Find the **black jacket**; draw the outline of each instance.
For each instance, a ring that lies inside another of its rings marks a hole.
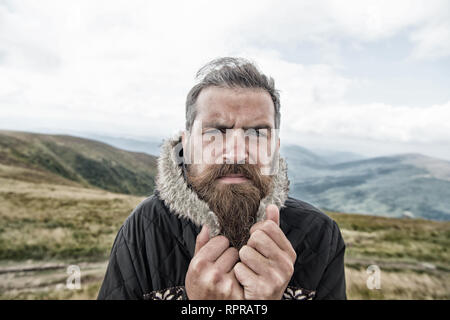
[[[157,189],[154,194],[138,205],[119,230],[113,245],[105,277],[97,299],[187,299],[184,288],[185,277],[194,252],[196,238],[203,224],[208,224],[214,235],[214,214],[200,201],[191,192],[184,182],[179,164],[173,163],[167,157],[171,158],[174,141],[170,141],[158,162],[158,174]],[[281,169],[275,181],[277,186],[273,194],[261,203],[261,212],[264,212],[266,202],[277,204],[280,209],[280,227],[291,243],[297,254],[293,275],[284,294],[284,299],[346,299],[344,265],[345,245],[337,224],[325,214],[307,203],[287,196],[287,169],[281,160]]]
[[[181,219],[171,213],[157,195],[153,195],[141,203],[127,219],[119,231],[113,246],[106,274],[98,296],[99,299],[138,299],[164,297],[165,289],[173,288],[181,293],[178,297],[184,297],[182,289],[189,264],[194,252],[196,236],[201,230],[187,219]],[[345,246],[337,224],[324,214],[305,202],[288,198],[280,214],[280,227],[291,242],[297,254],[293,276],[288,287],[293,290],[302,289],[305,294],[318,299],[345,299],[344,253]],[[166,294],[171,295],[175,290],[168,290]]]

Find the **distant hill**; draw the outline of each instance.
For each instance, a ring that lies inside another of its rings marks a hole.
[[[304,165],[307,169],[302,171],[296,171],[299,166],[295,159],[288,159],[289,172],[294,178],[291,182],[291,195],[312,203],[320,207],[351,213],[368,213],[376,215],[395,217],[418,217],[439,220],[450,220],[450,162],[433,158],[418,154],[407,154],[395,156],[381,157],[320,167]]]
[[[324,161],[325,161],[329,164],[337,164],[346,162],[357,161],[362,160],[368,158],[364,156],[356,153],[343,151],[339,151],[319,149],[312,149],[314,150],[309,150],[318,156]]]
[[[156,165],[156,157],[143,153],[125,151],[100,142],[66,135],[50,135],[0,130],[0,164],[4,166],[2,171],[3,176],[16,168],[28,168],[27,174],[22,174],[22,179],[37,179],[39,175],[44,183],[48,178],[54,182],[68,184],[73,183],[83,186],[95,187],[114,192],[139,195],[148,195],[152,193],[155,185]]]
[[[289,179],[292,181],[297,181],[302,180],[306,177],[314,176],[319,175],[323,168],[330,166],[328,162],[319,156],[307,149],[299,146],[293,145],[281,145],[280,150],[280,155],[285,158],[288,164],[289,174]]]
[[[81,137],[106,143],[120,149],[137,152],[143,152],[151,155],[158,156],[160,152],[160,148],[163,141],[154,138],[142,139],[144,138],[138,139],[118,137],[113,137],[105,135],[93,134],[82,134]]]

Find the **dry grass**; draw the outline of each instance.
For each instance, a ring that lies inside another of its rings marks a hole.
[[[96,263],[79,263],[81,274],[80,289],[68,289],[67,284],[68,274],[66,265],[59,263],[54,263],[58,268],[48,270],[20,271],[0,273],[0,288],[2,293],[0,299],[80,299],[86,300],[96,299],[97,295],[107,267],[107,262],[98,262]],[[43,264],[31,263],[16,264],[14,268],[22,268],[24,269],[32,267],[37,268]],[[3,266],[3,270],[8,269]]]
[[[110,250],[119,227],[139,202],[145,198],[108,192],[71,183],[60,182],[52,176],[43,180],[43,173],[28,174],[28,169],[18,169],[0,165],[0,299],[92,299],[96,297],[104,275]],[[330,216],[338,222],[347,245],[346,256],[346,270],[347,294],[349,299],[450,299],[450,223],[421,220],[407,220],[343,214],[328,212]],[[81,266],[81,290],[68,290],[65,285],[67,278],[66,267],[72,263]],[[366,285],[368,275],[365,270],[373,263],[381,267],[381,290],[369,290]],[[49,263],[58,264],[57,269],[26,271],[30,266],[41,266]],[[11,272],[11,268],[23,270]]]
[[[373,216],[327,212],[338,224],[341,229],[344,239],[347,245],[347,254],[349,258],[381,258],[387,260],[426,262],[430,262],[450,270],[450,222],[442,222],[419,219],[407,219],[389,218]]]
[[[0,274],[1,299],[96,299],[106,268],[107,262],[98,263],[83,263],[79,264],[81,271],[81,289],[67,289],[66,284],[68,275],[66,271],[67,266],[55,270],[19,272],[13,272]],[[368,275],[365,268],[355,268],[346,266],[347,299],[450,299],[450,285],[448,279],[448,273],[422,272],[406,269],[402,271],[394,271],[384,270],[381,266],[381,289],[368,289],[366,283]]]
[[[357,299],[361,300],[374,299],[387,299],[391,300],[400,299],[450,299],[450,283],[448,277],[448,272],[437,273],[431,272],[427,273],[423,272],[416,272],[408,269],[401,271],[385,271],[381,267],[380,289],[368,289],[367,284],[368,275],[365,269],[355,269],[346,267],[346,271],[347,291],[348,299]]]
[[[0,178],[0,260],[17,260],[32,259],[37,260],[60,259],[84,259],[103,260],[107,258],[113,241],[119,227],[134,208],[144,198],[107,192],[102,190],[42,183],[38,184],[10,179]]]

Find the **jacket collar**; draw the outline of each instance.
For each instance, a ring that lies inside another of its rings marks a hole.
[[[206,224],[209,228],[211,237],[219,234],[220,228],[217,217],[214,212],[210,210],[208,204],[199,198],[196,192],[189,187],[184,177],[182,168],[183,166],[181,152],[182,148],[181,139],[181,131],[172,138],[165,140],[161,147],[161,153],[158,159],[157,169],[156,188],[158,190],[160,199],[162,199],[171,212],[181,218],[189,219],[198,226]],[[280,210],[283,206],[288,196],[289,188],[289,182],[287,174],[287,165],[284,159],[279,157],[278,169],[273,181],[274,185],[271,193],[261,200],[259,209],[257,215],[257,221],[262,221],[265,217],[265,209],[268,204],[275,204]]]

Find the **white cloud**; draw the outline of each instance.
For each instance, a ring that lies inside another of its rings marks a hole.
[[[400,143],[419,143],[442,142],[450,145],[450,123],[442,119],[450,119],[450,101],[441,105],[434,105],[428,108],[396,107],[384,104],[351,105],[343,104],[324,106],[317,108],[305,108],[304,116],[290,122],[287,130],[308,134],[320,134],[325,137],[336,138],[340,137],[344,138],[353,137],[380,141]]]
[[[450,16],[447,20],[434,23],[428,25],[411,34],[410,39],[415,45],[412,54],[412,58],[423,59],[435,59],[450,56]]]
[[[413,45],[412,56],[416,59],[436,59],[450,56],[448,15],[450,4],[446,1],[287,1],[282,4],[274,1],[181,2],[117,1],[47,1],[0,2],[0,126],[21,129],[42,127],[142,135],[167,135],[184,126],[184,99],[193,82],[195,73],[202,64],[215,57],[226,55],[244,55],[256,61],[264,71],[273,76],[282,92],[282,124],[286,133],[293,137],[303,134],[320,134],[326,137],[350,137],[400,142],[450,141],[450,127],[441,119],[449,119],[449,103],[441,104],[422,109],[371,102],[355,105],[347,104],[345,96],[360,85],[362,80],[349,76],[336,64],[322,63],[309,66],[284,57],[284,48],[304,42],[316,47],[326,56],[339,56],[340,41],[348,41],[360,46],[404,33]]]
[[[398,0],[394,1],[386,0],[329,0],[303,1],[290,0],[283,1],[282,5],[278,2],[270,2],[263,6],[259,6],[257,14],[251,16],[235,28],[247,34],[249,40],[259,45],[283,45],[306,42],[330,48],[330,42],[336,43],[341,40],[357,41],[363,43],[378,41],[394,36],[403,32],[410,35],[412,44],[416,50],[424,51],[420,48],[426,45],[428,51],[441,51],[442,44],[437,41],[426,41],[426,36],[433,31],[439,31],[438,37],[434,33],[433,38],[449,42],[448,33],[450,28],[447,23],[450,18],[450,3],[445,0]],[[449,56],[448,51],[444,50],[439,56]]]
[[[450,122],[443,119],[450,119],[450,101],[423,108],[407,106],[396,106],[384,103],[349,104],[345,98],[348,91],[357,90],[360,85],[359,80],[341,76],[339,70],[326,65],[316,65],[308,66],[282,61],[276,54],[266,55],[246,51],[247,55],[254,57],[262,69],[275,77],[276,83],[282,90],[281,102],[282,106],[282,133],[291,141],[295,141],[295,137],[302,135],[320,135],[325,139],[346,139],[353,138],[370,140],[389,143],[442,143],[450,145]]]

